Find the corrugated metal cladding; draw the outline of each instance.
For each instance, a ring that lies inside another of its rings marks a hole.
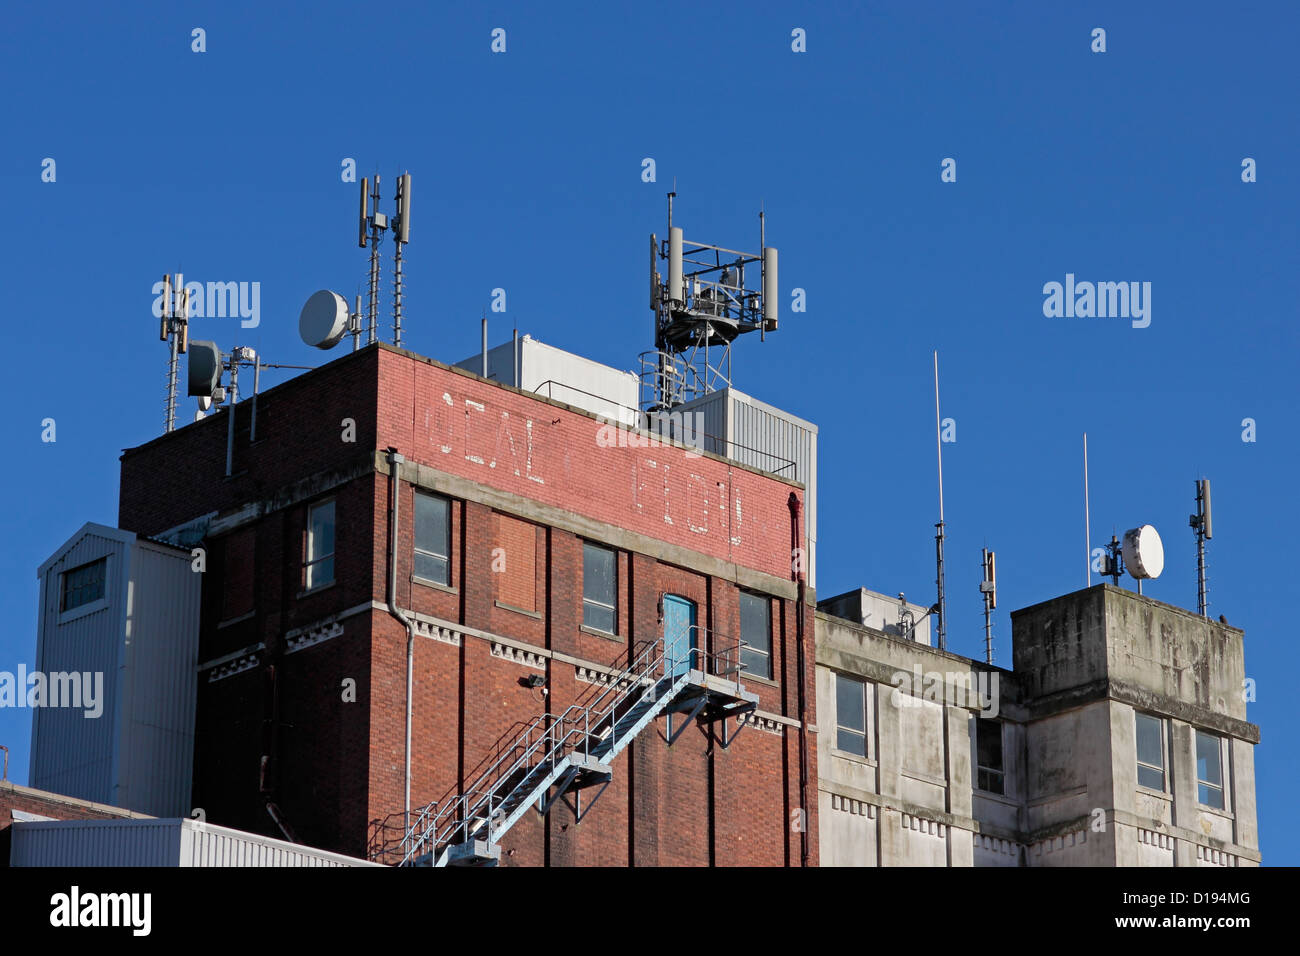
[[[187,819],[91,821],[83,820],[14,824],[10,863],[15,866],[281,867],[332,867],[379,866],[367,861]]]
[[[115,806],[118,799],[114,761],[117,753],[120,689],[116,679],[121,661],[131,537],[117,530],[87,525],[42,566],[36,670],[46,674],[59,673],[100,674],[103,700],[97,702],[100,717],[86,717],[86,710],[69,707],[43,707],[33,709],[30,784],[36,788]],[[66,613],[60,612],[62,573],[101,558],[107,558],[103,599]]]
[[[518,387],[629,426],[638,425],[639,380],[633,373],[613,368],[524,335],[518,341]],[[516,379],[515,344],[513,340],[488,350],[487,378],[514,387]],[[455,367],[482,374],[482,353],[457,363]]]
[[[673,409],[673,415],[699,414],[698,420],[671,419],[674,435],[681,429],[682,440],[690,443],[695,432],[703,431],[702,446],[706,450],[762,470],[798,481],[806,487],[805,504],[809,555],[807,574],[810,586],[816,587],[817,497],[817,425],[728,387]]]
[[[41,567],[41,601],[36,669],[46,674],[77,672],[83,685],[101,687],[98,718],[86,707],[42,707],[33,712],[31,785],[37,788],[159,816],[188,815],[192,772],[194,712],[196,698],[200,576],[191,569],[190,553],[136,538],[132,533],[88,523]],[[107,558],[104,599],[67,612],[60,611],[63,573],[101,557]]]

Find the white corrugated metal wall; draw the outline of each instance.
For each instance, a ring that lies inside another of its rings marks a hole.
[[[190,812],[197,678],[201,575],[192,570],[190,554],[146,541],[137,541],[133,550],[125,634],[128,651],[119,773],[122,806],[158,816],[188,816]]]
[[[131,533],[89,523],[41,568],[41,601],[36,669],[44,673],[71,672],[102,675],[101,716],[88,718],[84,708],[44,707],[34,710],[30,783],[35,788],[160,816],[188,816],[192,770],[201,575],[191,570],[189,553],[135,538]],[[107,559],[104,599],[68,612],[59,612],[63,573],[106,555]]]
[[[62,672],[102,674],[102,714],[96,718],[85,717],[85,710],[67,707],[42,707],[32,711],[31,787],[111,805],[118,805],[114,760],[117,753],[117,713],[121,698],[118,682],[124,615],[124,599],[129,561],[129,546],[116,529],[79,531],[80,538],[44,570],[42,580],[36,669],[46,674]],[[104,600],[61,614],[61,576],[65,571],[107,556]]]

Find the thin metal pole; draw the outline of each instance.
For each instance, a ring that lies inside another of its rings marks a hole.
[[[237,389],[238,363],[232,353],[229,365],[230,371],[230,385],[227,410],[228,418],[228,443],[225,476],[230,477],[232,473],[235,424],[235,407],[237,399]]]
[[[991,622],[991,593],[985,590],[983,594],[986,638],[986,663],[993,664],[993,652]],[[988,581],[990,577],[989,572],[989,549],[983,548],[982,554],[983,580]]]
[[[378,288],[380,279],[379,268],[379,251],[380,231],[372,215],[371,220],[371,246],[368,315],[368,345],[376,342],[376,333],[378,298]],[[372,197],[374,204],[373,208],[378,212],[380,199],[380,177],[377,173],[374,178]]]
[[[1083,435],[1083,444],[1085,491],[1085,574],[1086,588],[1091,586],[1091,558],[1090,535],[1090,510],[1088,464],[1087,437],[1086,431]]]
[[[166,408],[166,432],[174,431],[177,389],[178,365],[178,345],[176,332],[173,326],[174,321],[169,312],[168,319],[169,361],[168,384],[168,394]]]
[[[936,440],[938,456],[938,480],[940,519],[936,526],[937,599],[936,629],[939,650],[946,650],[946,602],[944,564],[944,543],[945,531],[942,472],[942,444],[937,349],[934,354],[935,405],[936,413]]]

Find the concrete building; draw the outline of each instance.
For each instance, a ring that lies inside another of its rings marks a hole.
[[[1012,613],[1014,670],[999,669],[821,612],[817,614],[817,692],[821,734],[818,780],[822,865],[1055,866],[1248,866],[1260,863],[1254,792],[1253,749],[1260,731],[1246,720],[1242,631],[1110,585],[1102,584]]]
[[[226,477],[227,411],[123,453],[119,525],[134,533],[207,550],[199,624],[198,696],[193,802],[211,822],[392,862],[403,858],[407,830],[493,775],[514,772],[494,762],[542,726],[542,738],[611,689],[654,688],[653,714],[634,696],[572,747],[591,759],[560,782],[574,785],[542,815],[528,810],[494,848],[505,864],[816,865],[814,680],[812,675],[813,599],[791,566],[791,549],[806,548],[803,485],[770,472],[648,435],[611,442],[597,414],[572,404],[380,344],[344,356],[260,395],[255,442],[249,442],[251,402],[236,406],[232,476]],[[654,680],[632,668],[657,646],[663,665]],[[676,681],[671,702],[656,696],[669,675]]]

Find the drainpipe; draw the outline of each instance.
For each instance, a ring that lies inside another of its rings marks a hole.
[[[804,619],[806,603],[806,586],[800,540],[800,526],[801,504],[797,495],[791,491],[788,501],[791,514],[791,551],[794,576],[797,583],[797,602],[795,620],[796,631],[799,735],[800,745],[800,809],[805,817],[800,832],[801,867],[807,867],[809,860],[809,839],[807,821],[808,758],[806,700],[806,663]],[[797,555],[799,560],[793,561]]]
[[[411,751],[413,708],[413,654],[415,631],[415,621],[397,605],[397,575],[396,568],[399,521],[399,467],[406,459],[390,446],[387,450],[389,469],[389,558],[387,578],[387,608],[390,615],[403,625],[407,633],[405,729],[404,812],[405,828],[409,830],[411,806]]]

